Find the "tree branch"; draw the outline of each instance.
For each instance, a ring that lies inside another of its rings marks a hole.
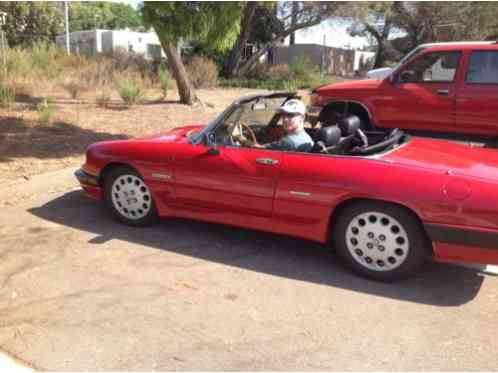
[[[296,24],[279,34],[266,44],[245,62],[241,66],[238,72],[238,76],[243,75],[248,72],[251,68],[263,54],[267,52],[270,48],[277,44],[279,40],[286,37],[297,30],[313,26],[318,24],[323,21],[324,17],[319,16],[313,20],[301,23]]]

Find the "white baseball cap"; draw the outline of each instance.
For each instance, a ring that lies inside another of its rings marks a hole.
[[[306,109],[304,103],[298,99],[291,99],[283,104],[280,108],[276,110],[280,113],[295,114],[297,114],[304,116],[305,116]]]

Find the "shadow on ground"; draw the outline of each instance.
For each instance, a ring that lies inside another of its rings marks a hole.
[[[33,157],[41,159],[57,159],[75,155],[83,154],[87,146],[98,141],[118,139],[127,139],[126,135],[118,135],[105,132],[97,132],[83,129],[70,123],[62,122],[57,122],[45,125],[31,122],[14,117],[0,117],[0,162],[8,162],[14,158]]]
[[[103,204],[89,199],[80,191],[73,191],[53,200],[38,208],[34,208],[29,211],[40,218],[72,228],[92,233],[97,236],[88,242],[88,250],[98,250],[101,243],[115,239],[235,267],[281,277],[341,288],[410,302],[440,306],[457,306],[471,301],[479,291],[484,278],[482,274],[473,270],[437,263],[428,263],[418,277],[392,284],[378,283],[358,277],[344,268],[332,251],[323,245],[303,240],[250,230],[214,224],[178,219],[167,219],[154,226],[145,228],[133,228],[116,223],[106,211]]]

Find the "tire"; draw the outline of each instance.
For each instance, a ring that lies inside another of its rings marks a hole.
[[[348,206],[342,211],[332,231],[332,243],[343,261],[351,270],[360,275],[374,280],[388,282],[408,278],[417,272],[431,252],[429,241],[419,222],[414,215],[400,207],[380,202],[366,201]]]
[[[104,181],[105,195],[105,201],[107,206],[118,221],[131,226],[145,226],[153,224],[158,220],[158,216],[155,204],[148,186],[144,182],[141,176],[134,170],[128,167],[123,166],[114,169],[110,172]]]

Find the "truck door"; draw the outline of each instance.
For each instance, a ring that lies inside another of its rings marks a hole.
[[[464,82],[461,86],[457,94],[456,105],[456,127],[458,132],[464,132],[480,134],[498,135],[498,50],[483,50],[481,51],[472,51],[469,58]]]
[[[436,51],[424,53],[394,74],[391,81],[386,81],[382,86],[382,91],[376,104],[379,110],[379,125],[383,127],[396,127],[425,130],[442,131],[454,131],[455,125],[456,74],[461,58],[461,51]]]

